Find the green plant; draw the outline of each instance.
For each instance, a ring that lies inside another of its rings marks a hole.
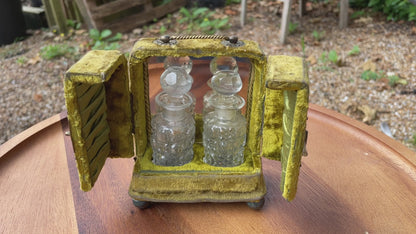
[[[412,4],[409,0],[350,0],[352,7],[357,7],[359,8],[368,7],[375,11],[380,11],[387,15],[387,20],[399,20],[416,21],[416,6]]]
[[[389,81],[389,85],[392,86],[396,86],[398,84],[407,85],[407,81],[405,79],[401,79],[399,76],[395,75],[390,75],[392,76],[387,76],[387,78]]]
[[[349,56],[354,56],[360,54],[360,50],[359,46],[355,45],[353,47],[348,53]]]
[[[391,75],[393,76],[388,76],[387,78],[389,81],[389,85],[392,86],[396,85],[397,83],[400,79],[397,75]]]
[[[379,11],[383,11],[383,13],[387,15],[387,19],[390,20],[401,20],[416,21],[416,6],[411,3],[407,0],[370,0],[368,6],[374,9]]]
[[[296,23],[289,22],[288,31],[289,29],[289,34],[291,34],[295,32],[297,30],[298,24]]]
[[[328,59],[328,53],[326,52],[322,52],[322,53],[319,59],[321,63],[327,63]]]
[[[49,45],[42,47],[40,51],[40,55],[43,59],[48,60],[64,56],[67,56],[73,54],[75,50],[74,48],[66,44],[52,44],[54,45]]]
[[[358,10],[360,11],[354,11],[351,15],[351,19],[356,19],[364,15],[366,13],[362,10]]]
[[[18,58],[17,57],[16,61],[19,65],[23,65],[27,62],[27,58],[24,56],[22,56]]]
[[[208,34],[213,34],[219,30],[223,28],[226,28],[229,20],[227,16],[227,18],[210,20],[207,18],[205,18],[203,22],[199,25],[202,29],[202,31]]]
[[[117,33],[117,34],[111,37],[110,37],[112,34],[111,30],[107,29],[105,29],[100,32],[100,31],[96,29],[92,29],[89,31],[89,35],[91,39],[90,46],[91,44],[93,50],[114,50],[120,48],[118,41],[121,39],[122,35],[121,33]]]
[[[412,135],[414,136],[411,138],[413,138],[411,143],[415,146],[416,146],[416,133]]]
[[[74,20],[68,19],[67,19],[66,23],[68,27],[69,27],[73,29],[77,30],[81,28],[81,23]]]
[[[331,50],[328,52],[324,52],[322,53],[320,59],[319,57],[320,62],[324,64],[328,62],[329,61],[338,66],[340,66],[340,60],[336,51],[335,50]]]
[[[325,33],[326,32],[321,32],[314,30],[312,33],[312,35],[316,42],[317,41],[321,41]]]
[[[163,24],[160,28],[160,34],[164,34],[167,30],[167,29]]]
[[[328,54],[328,60],[335,64],[337,64],[339,59],[338,60],[338,55],[336,51],[334,50],[330,50]]]
[[[369,70],[364,71],[361,75],[361,79],[366,80],[377,80],[383,77],[383,73],[380,73]]]
[[[199,30],[205,33],[210,34],[214,34],[219,30],[224,29],[229,27],[229,17],[221,18],[214,18],[214,11],[210,11],[209,9],[204,7],[200,8],[195,8],[187,9],[183,7],[180,10],[181,18],[178,22],[181,24],[187,24],[187,28],[188,32],[190,32]]]
[[[388,75],[388,72],[387,74],[383,71],[375,72],[377,71],[365,70],[361,75],[361,79],[366,80],[378,80],[383,78],[388,80],[389,85],[393,87],[399,84],[406,85],[407,85],[407,81],[404,79],[403,79],[396,75]]]

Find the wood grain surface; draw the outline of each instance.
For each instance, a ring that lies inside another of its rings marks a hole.
[[[370,127],[342,115],[311,104],[308,123],[309,137],[308,148],[309,156],[303,158],[297,197],[291,202],[285,201],[280,195],[279,189],[280,175],[280,162],[263,159],[264,174],[268,191],[264,208],[259,211],[252,210],[244,203],[207,203],[185,204],[159,203],[146,210],[140,210],[133,205],[127,193],[134,162],[130,159],[108,159],[104,168],[94,188],[88,193],[80,192],[77,172],[69,136],[63,135],[68,126],[65,118],[56,116],[41,124],[46,127],[35,132],[22,132],[28,136],[0,157],[0,182],[1,194],[0,233],[193,233],[323,233],[343,232],[356,233],[413,233],[416,229],[416,155],[404,146]]]
[[[0,192],[0,233],[72,233],[77,231],[77,227],[74,207],[74,203],[66,159],[64,140],[64,136],[60,121],[60,115],[56,115],[25,131],[0,147]]]

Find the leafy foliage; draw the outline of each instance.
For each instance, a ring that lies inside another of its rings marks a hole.
[[[297,30],[298,24],[296,23],[289,22],[288,31],[289,29],[289,34],[291,34],[295,32]]]
[[[387,78],[389,81],[389,85],[392,86],[396,86],[398,84],[406,85],[407,83],[408,82],[404,79],[401,79],[399,76],[395,75],[390,75],[392,76],[387,76]]]
[[[339,57],[338,56],[337,52],[335,50],[331,50],[328,52],[323,52],[321,55],[320,59],[319,59],[321,63],[327,63],[329,61],[335,65],[337,66],[341,66],[341,61]]]
[[[323,52],[321,55],[321,57],[319,59],[321,63],[326,63],[328,60],[328,53],[327,52]]]
[[[68,26],[73,29],[77,30],[81,28],[81,23],[74,20],[69,19],[68,18],[66,22],[67,26]]]
[[[377,80],[383,77],[383,73],[381,71],[380,73],[369,70],[364,71],[361,75],[361,78],[364,80]]]
[[[373,10],[382,12],[387,15],[387,19],[395,21],[398,20],[416,21],[416,6],[412,4],[409,0],[350,0],[351,6],[361,8],[368,7],[373,9]]]
[[[351,14],[351,19],[354,19],[364,16],[365,12],[361,10],[360,11],[356,11]]]
[[[328,57],[329,61],[330,61],[335,64],[337,64],[338,60],[338,55],[336,51],[334,50],[330,50],[328,54]]]
[[[181,24],[187,24],[187,31],[190,32],[199,30],[205,33],[209,34],[213,34],[222,29],[225,29],[229,27],[229,17],[222,18],[218,18],[214,17],[215,12],[210,10],[207,7],[195,8],[188,9],[183,7],[179,10],[182,17],[178,22]]]
[[[407,83],[408,82],[404,79],[403,79],[396,75],[390,75],[386,74],[382,71],[378,72],[369,70],[366,70],[361,74],[361,78],[364,80],[378,80],[383,78],[388,80],[388,84],[393,87],[399,84],[406,85]]]
[[[359,46],[355,45],[353,47],[348,53],[349,56],[354,56],[360,54],[360,50]]]
[[[116,42],[121,39],[122,35],[121,33],[117,33],[117,34],[111,37],[110,36],[112,35],[112,31],[108,29],[105,29],[100,32],[100,31],[96,29],[92,29],[89,31],[89,35],[91,39],[90,45],[91,45],[93,50],[114,50],[120,48],[120,44]]]
[[[412,143],[415,147],[416,145],[416,134],[414,134],[413,137]]]
[[[20,65],[24,65],[27,61],[27,58],[24,56],[22,56],[16,59],[16,63]]]
[[[321,41],[325,34],[324,30],[323,32],[321,32],[314,30],[312,33],[312,35],[316,42],[317,41]]]

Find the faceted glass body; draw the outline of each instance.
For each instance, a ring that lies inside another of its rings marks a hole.
[[[193,148],[195,132],[195,122],[192,113],[183,110],[169,110],[168,108],[161,106],[161,112],[159,112],[153,117],[151,122],[152,130],[151,143],[153,151],[153,163],[157,165],[170,166],[181,166],[193,160]],[[190,96],[186,96],[189,101],[193,101]],[[164,96],[164,93],[159,94]]]
[[[204,162],[214,166],[231,167],[241,165],[244,161],[244,147],[246,139],[246,119],[236,110],[231,110],[227,114],[229,118],[220,118],[221,114],[214,111],[207,114],[204,119],[204,125],[203,140],[205,157],[204,158]]]

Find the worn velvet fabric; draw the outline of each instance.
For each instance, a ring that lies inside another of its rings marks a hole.
[[[282,195],[290,201],[295,197],[302,151],[304,146],[304,142],[308,101],[308,76],[302,58],[286,56],[265,56],[258,45],[251,41],[243,41],[244,45],[239,47],[224,46],[221,39],[192,39],[178,40],[175,45],[157,45],[154,38],[148,38],[137,41],[131,53],[128,62],[119,51],[91,51],[66,72],[65,94],[72,139],[76,156],[82,190],[88,191],[92,188],[107,157],[132,157],[134,149],[137,157],[129,193],[131,197],[137,200],[186,202],[203,201],[253,201],[261,199],[266,192],[261,166],[261,156],[282,161]],[[197,129],[193,161],[183,166],[167,167],[154,165],[151,160],[152,150],[148,142],[150,130],[149,84],[147,66],[147,59],[156,56],[191,56],[196,57],[231,56],[248,58],[251,64],[246,113],[247,123],[247,142],[245,152],[245,163],[236,167],[215,167],[203,163],[202,128],[201,116],[196,115]]]

